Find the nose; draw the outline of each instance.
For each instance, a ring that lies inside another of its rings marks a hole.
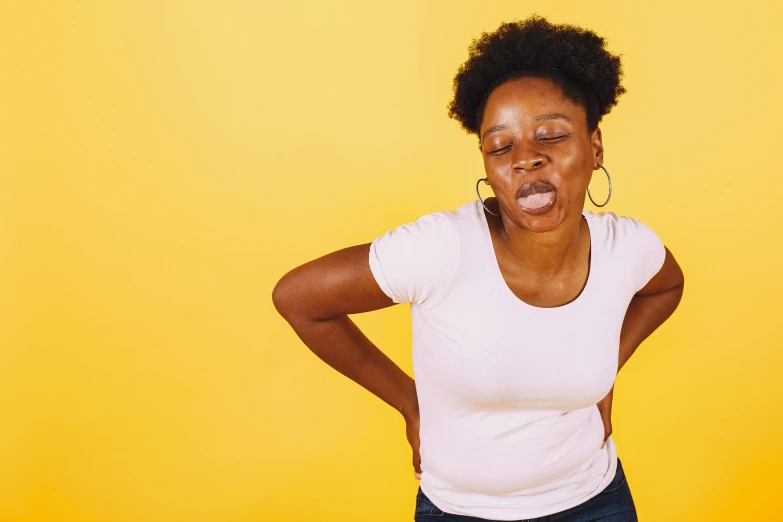
[[[542,153],[534,144],[525,143],[515,148],[512,167],[517,170],[523,170],[530,171],[544,166],[548,160],[545,154]]]

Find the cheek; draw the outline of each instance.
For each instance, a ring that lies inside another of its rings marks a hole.
[[[575,163],[567,166],[562,164],[555,179],[558,189],[558,199],[562,205],[568,206],[577,201],[582,201],[582,195],[585,191],[590,178],[585,176],[584,165]]]
[[[578,171],[584,168],[586,155],[584,150],[579,145],[575,144],[570,148],[563,151],[559,158],[559,163],[562,170],[565,173],[570,177],[574,175],[575,171]]]
[[[484,159],[485,176],[489,178],[492,182],[493,187],[499,191],[512,184],[516,174],[508,161],[503,161],[498,158],[493,158],[489,159]]]
[[[587,186],[590,180],[592,169],[592,158],[586,154],[584,150],[576,146],[574,149],[560,158],[559,169],[562,178],[563,186],[569,189],[573,188],[578,192]]]
[[[506,155],[496,156],[489,155],[482,158],[486,173],[492,173],[496,175],[501,175],[505,172],[511,170],[511,162],[510,157],[507,153]]]

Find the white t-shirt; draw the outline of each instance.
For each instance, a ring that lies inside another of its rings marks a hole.
[[[579,505],[601,492],[613,478],[617,464],[616,448],[611,435],[602,449],[604,429],[597,403],[612,389],[617,372],[620,331],[631,298],[660,270],[665,258],[664,245],[654,231],[636,219],[609,212],[583,212],[590,230],[590,268],[587,283],[578,297],[564,306],[545,308],[529,305],[515,296],[501,275],[482,204],[478,199],[451,211],[434,212],[388,232],[371,242],[369,265],[379,286],[396,303],[410,302],[412,321],[412,360],[420,411],[421,490],[444,512],[496,520],[515,520],[542,517]]]

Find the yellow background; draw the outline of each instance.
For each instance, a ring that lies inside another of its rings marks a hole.
[[[473,38],[505,21],[539,12],[552,20],[587,26],[608,39],[610,51],[622,54],[627,92],[602,124],[607,165],[615,187],[608,211],[635,216],[653,227],[678,259],[688,279],[684,299],[673,317],[642,345],[618,377],[614,402],[614,435],[642,521],[780,520],[779,484],[783,462],[781,297],[783,292],[781,229],[781,13],[778,2],[529,2],[201,1],[41,1],[0,2],[0,434],[0,520],[97,522],[412,521],[416,487],[402,419],[394,410],[316,358],[272,307],[271,288],[288,269],[335,250],[370,241],[390,228],[475,199],[475,181],[484,175],[476,141],[445,115],[453,76]],[[410,372],[410,310],[404,305],[354,317],[364,333]],[[594,180],[596,200],[605,196],[605,179],[599,170]]]

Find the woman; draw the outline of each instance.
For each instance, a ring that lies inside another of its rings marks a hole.
[[[622,94],[620,59],[606,51],[603,39],[589,31],[534,16],[524,21],[502,24],[494,33],[485,33],[471,45],[469,58],[456,74],[449,115],[478,138],[487,177],[496,197],[469,202],[452,211],[433,212],[364,244],[336,251],[292,270],[281,279],[273,293],[274,304],[309,348],[327,363],[398,410],[405,419],[416,475],[420,480],[414,520],[637,521],[633,499],[611,436],[611,403],[615,376],[641,342],[673,313],[683,294],[683,274],[674,258],[652,229],[632,217],[582,210],[593,170],[605,173],[600,121]],[[414,381],[376,348],[347,316],[406,302],[411,304]]]

